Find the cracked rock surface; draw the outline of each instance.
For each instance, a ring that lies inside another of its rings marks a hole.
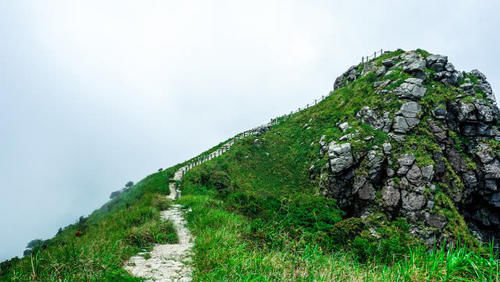
[[[335,81],[334,89],[345,87],[347,91],[353,91],[360,86],[366,88],[359,94],[373,98],[377,102],[361,104],[354,114],[355,122],[349,117],[340,118],[338,124],[351,128],[341,137],[321,137],[319,155],[324,164],[317,172],[319,193],[327,197],[336,199],[339,207],[351,217],[367,218],[371,215],[382,214],[390,220],[402,217],[413,226],[410,232],[431,246],[444,241],[451,242],[457,239],[457,230],[469,230],[478,242],[496,241],[496,247],[500,249],[500,165],[500,115],[491,86],[483,73],[477,70],[468,72],[456,70],[446,56],[429,54],[425,52],[397,50],[400,52],[386,53],[381,60],[374,59],[352,67]],[[362,126],[369,126],[379,134],[378,141],[373,143],[374,136],[363,136]]]

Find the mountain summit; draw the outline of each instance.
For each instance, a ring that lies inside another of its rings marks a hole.
[[[319,179],[320,194],[337,199],[339,206],[351,216],[364,218],[371,217],[392,219],[404,216],[412,226],[411,233],[425,241],[430,246],[444,242],[453,242],[458,239],[487,242],[493,238],[498,245],[500,237],[500,192],[498,187],[500,176],[500,144],[499,111],[490,85],[480,71],[463,72],[456,69],[446,56],[430,54],[422,50],[405,52],[400,50],[383,55],[374,60],[354,66],[336,79],[334,97],[363,86],[364,90],[351,99],[363,99],[363,105],[339,121],[337,125],[345,135],[338,138],[324,136],[319,140],[321,159],[326,164],[312,170],[312,177]],[[379,136],[365,136],[359,127],[366,125],[380,132]]]

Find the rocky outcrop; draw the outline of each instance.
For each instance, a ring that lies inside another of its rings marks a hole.
[[[357,66],[351,66],[347,71],[336,79],[334,83],[334,90],[343,87],[349,83],[355,81],[359,76],[360,78],[361,72],[359,72]]]
[[[385,132],[389,132],[391,128],[392,124],[392,120],[390,118],[390,113],[388,112],[384,112],[382,116],[383,117],[379,117],[377,113],[373,111],[370,107],[366,106],[361,109],[356,115],[357,118],[363,122],[368,124],[372,126],[373,128],[381,130]]]
[[[353,158],[350,143],[337,144],[333,141],[329,146],[328,152],[330,159],[330,170],[334,173],[338,173],[352,166],[353,162]]]
[[[401,107],[400,111],[396,112],[396,116],[394,120],[393,130],[397,133],[403,133],[403,134],[407,132],[419,124],[420,120],[419,119],[419,115],[421,110],[421,106],[417,103],[413,101],[405,102]]]
[[[412,234],[422,239],[430,245],[456,239],[455,229],[464,227],[457,226],[459,220],[451,217],[456,210],[466,222],[471,232],[479,241],[500,240],[500,115],[491,86],[482,73],[476,70],[467,73],[456,70],[445,55],[429,55],[424,52],[403,52],[353,67],[335,80],[335,89],[355,83],[358,78],[372,72],[377,79],[372,84],[375,93],[398,108],[368,105],[360,109],[355,116],[358,121],[387,134],[390,138],[381,145],[357,146],[365,149],[355,150],[353,144],[362,144],[374,138],[360,137],[359,130],[331,141],[324,135],[320,141],[320,156],[329,160],[319,172],[320,192],[326,196],[336,198],[339,205],[351,216],[359,217],[375,211],[382,212],[389,218],[405,217],[412,225]],[[413,143],[407,146],[408,139],[416,140],[425,134],[426,138],[423,144]],[[427,95],[444,95],[426,100]],[[396,74],[404,78],[394,80]]]
[[[395,89],[394,93],[401,98],[405,98],[410,99],[417,100],[423,97],[427,90],[422,84],[424,80],[417,78],[408,78],[397,88]]]

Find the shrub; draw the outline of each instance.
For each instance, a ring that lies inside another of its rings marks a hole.
[[[349,243],[357,236],[359,236],[364,226],[360,218],[349,218],[336,223],[330,232],[330,236],[333,244],[338,245],[345,245]]]
[[[109,197],[111,199],[117,198],[122,192],[121,190],[117,190],[117,191],[112,192]]]
[[[161,195],[156,195],[152,200],[152,205],[162,211],[165,210],[167,210],[170,206],[170,202],[165,196]]]
[[[229,209],[238,211],[244,215],[248,216],[253,218],[260,214],[263,210],[263,203],[253,194],[246,192],[240,191],[232,193],[226,198],[226,205]]]
[[[209,181],[209,185],[215,188],[220,193],[224,193],[222,194],[229,192],[231,184],[231,179],[229,175],[226,172],[217,170],[210,175]]]
[[[139,227],[133,227],[126,236],[124,240],[130,245],[141,248],[146,248],[152,246],[153,243],[165,244],[166,243],[178,243],[178,238],[176,230],[172,222],[167,220],[168,221],[160,220],[153,221],[155,222],[145,224]]]
[[[386,224],[384,220],[382,220],[376,223],[377,227],[372,223],[365,224],[366,228],[357,236],[356,236],[350,245],[350,247],[362,262],[370,260],[385,263],[393,263],[403,258],[408,253],[409,249],[417,245],[417,239],[411,236],[409,232],[410,226],[404,218],[400,218]]]

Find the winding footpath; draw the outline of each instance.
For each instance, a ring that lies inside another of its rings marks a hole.
[[[144,252],[132,257],[125,263],[124,268],[134,276],[148,279],[147,281],[192,281],[192,269],[191,262],[192,250],[194,239],[189,230],[185,227],[186,223],[181,205],[173,204],[170,209],[161,212],[161,218],[164,220],[170,220],[174,225],[178,233],[179,242],[175,244],[156,244],[151,252]],[[243,132],[228,141],[219,148],[210,154],[195,158],[179,169],[174,173],[174,177],[169,182],[169,186],[170,194],[166,197],[173,201],[181,197],[181,192],[176,185],[183,179],[184,174],[194,167],[219,156],[228,151],[235,141],[251,136],[257,136],[266,132],[273,126],[279,124],[281,119],[285,119],[289,118],[294,114],[304,110],[324,100],[326,96],[322,96],[321,99],[315,99],[313,104],[308,104],[303,108],[298,108],[297,110],[273,119],[268,123]]]
[[[147,253],[140,253],[136,256],[131,257],[125,264],[124,268],[134,276],[148,279],[147,281],[192,281],[192,268],[191,264],[192,248],[194,244],[194,239],[189,230],[185,227],[186,223],[183,213],[181,205],[173,204],[169,209],[161,212],[161,218],[164,220],[169,220],[173,223],[178,234],[179,242],[175,244],[156,244],[151,252]],[[171,200],[175,200],[181,197],[180,190],[176,189],[176,183],[182,180],[185,173],[194,167],[221,155],[229,149],[234,143],[234,138],[215,151],[207,156],[182,167],[176,171],[173,178],[169,184],[170,194],[166,197]],[[144,258],[149,256],[149,259]]]

